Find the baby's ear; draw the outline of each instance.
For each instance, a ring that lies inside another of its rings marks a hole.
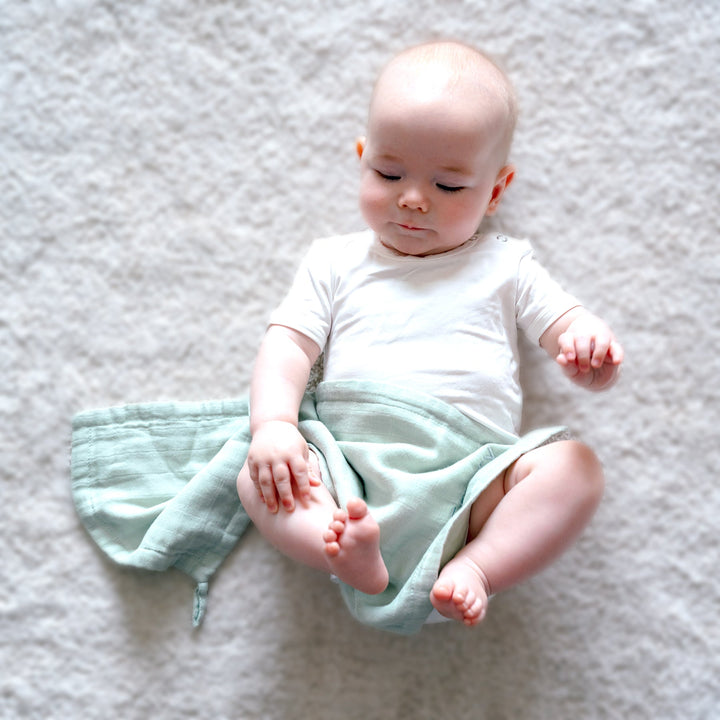
[[[486,215],[491,215],[495,213],[499,206],[502,196],[514,179],[515,173],[515,167],[512,165],[505,165],[499,172],[496,178]]]
[[[359,136],[356,140],[356,151],[358,158],[362,158],[365,149],[366,141],[366,136]]]

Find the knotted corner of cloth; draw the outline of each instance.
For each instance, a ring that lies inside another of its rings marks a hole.
[[[81,413],[73,419],[71,467],[72,495],[79,517],[92,538],[106,555],[119,564],[148,570],[161,571],[174,567],[189,575],[196,583],[193,607],[193,625],[198,628],[205,616],[210,579],[251,522],[237,496],[236,478],[245,461],[250,440],[247,401],[218,401],[206,403],[157,403],[124,406]]]

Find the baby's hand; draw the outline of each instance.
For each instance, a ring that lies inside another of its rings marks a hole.
[[[585,313],[573,321],[558,338],[559,353],[555,360],[562,366],[565,373],[573,382],[590,390],[597,391],[609,388],[617,379],[624,356],[623,349],[606,323],[590,313]]]
[[[311,487],[321,485],[320,480],[311,469],[308,462],[309,454],[308,445],[298,430],[292,423],[281,421],[271,421],[263,423],[254,433],[248,455],[248,466],[251,478],[260,497],[271,513],[276,513],[279,508],[278,501],[287,512],[292,512],[295,507],[295,491],[304,506],[309,502]]]

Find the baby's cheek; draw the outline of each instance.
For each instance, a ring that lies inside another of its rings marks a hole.
[[[472,236],[480,226],[484,216],[483,208],[478,202],[464,202],[456,207],[453,212],[447,215],[449,223],[453,225],[454,232],[461,236],[468,238]]]
[[[369,183],[361,183],[359,203],[361,212],[367,223],[374,229],[377,225],[382,224],[386,212],[387,202],[387,198],[383,192],[373,184]]]

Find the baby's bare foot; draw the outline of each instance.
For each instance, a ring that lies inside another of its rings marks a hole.
[[[463,622],[466,626],[474,626],[484,619],[488,605],[489,585],[483,571],[466,558],[456,558],[448,563],[441,572],[431,592],[430,597],[433,606],[445,617]]]
[[[329,568],[341,581],[367,594],[378,594],[386,588],[388,583],[388,573],[379,550],[380,531],[378,525],[368,512],[366,503],[357,497],[348,501],[346,510],[336,510],[333,519],[323,536]]]

